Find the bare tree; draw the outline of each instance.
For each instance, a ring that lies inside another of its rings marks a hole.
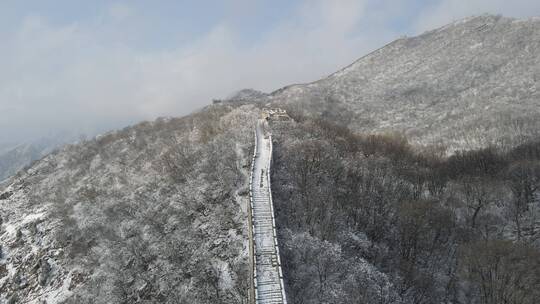
[[[540,188],[540,162],[535,162],[529,161],[527,162],[519,162],[510,166],[507,172],[508,183],[513,195],[509,208],[511,219],[515,225],[517,238],[519,241],[523,238],[525,233],[532,238],[537,234],[540,227],[537,227],[536,213],[531,208],[531,206],[535,201],[535,194]],[[527,226],[524,218],[530,211],[534,212],[529,213],[530,217],[529,223]]]
[[[465,204],[470,214],[469,222],[472,229],[476,228],[477,224],[477,219],[480,214],[501,198],[501,189],[502,185],[495,180],[487,177],[464,177],[459,180],[460,187],[465,199]]]
[[[472,284],[473,292],[480,300],[482,304],[504,303],[513,304],[532,304],[537,303],[540,296],[540,252],[536,249],[523,244],[500,240],[481,242],[465,245],[461,251],[461,261],[462,275]]]

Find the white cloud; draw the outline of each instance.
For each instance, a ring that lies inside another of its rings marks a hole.
[[[5,131],[0,136],[0,141],[11,140],[15,137],[39,136],[42,130],[69,128],[91,129],[97,125],[118,126],[127,122],[153,118],[164,115],[183,115],[210,102],[211,98],[222,97],[242,88],[249,87],[269,91],[292,82],[314,80],[347,63],[384,40],[381,36],[349,36],[365,13],[365,1],[321,1],[305,1],[293,19],[283,22],[252,45],[242,44],[231,26],[220,24],[191,44],[163,50],[140,50],[123,44],[110,34],[118,29],[77,23],[66,26],[51,25],[46,19],[34,16],[25,19],[17,32],[7,39],[8,48],[0,51],[0,63],[5,68],[0,71],[0,79],[7,81],[0,83],[0,109],[11,114],[1,120],[0,127]],[[135,11],[125,5],[113,4],[99,22],[115,24],[125,18],[135,19]]]
[[[128,5],[124,3],[117,2],[110,5],[107,10],[108,16],[114,20],[121,21],[134,15],[135,13],[134,9]]]
[[[184,115],[209,103],[212,98],[224,97],[236,90],[248,87],[269,91],[291,83],[312,81],[331,73],[369,51],[378,47],[400,35],[390,22],[408,7],[407,1],[343,0],[304,0],[292,16],[250,43],[242,39],[234,26],[223,21],[195,41],[162,49],[137,47],[145,36],[137,34],[141,24],[136,23],[144,12],[138,11],[125,4],[113,4],[93,21],[76,22],[65,25],[53,24],[44,17],[28,16],[14,33],[0,35],[4,46],[0,50],[0,110],[3,116],[0,120],[0,142],[43,135],[43,130],[80,129],[100,129],[121,126],[126,123],[161,116]],[[467,6],[456,0],[442,0],[419,15],[417,28],[422,29],[441,24],[464,15],[483,12],[486,7],[496,11],[526,14],[529,9],[539,11],[536,2],[523,0],[521,6],[498,0],[469,0]],[[235,0],[240,8],[246,0]],[[238,10],[237,14],[248,14],[246,10]]]

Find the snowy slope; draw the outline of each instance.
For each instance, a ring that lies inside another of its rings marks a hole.
[[[252,146],[252,127],[259,111],[253,105],[237,106],[213,106],[187,117],[146,122],[75,145],[70,145],[46,157],[0,186],[0,303],[80,303],[130,303],[147,301],[165,303],[238,303],[247,294],[248,275],[246,207],[249,201],[246,190],[248,183],[247,174]]]
[[[399,39],[379,49],[326,78],[312,83],[288,86],[271,94],[273,102],[303,113],[326,118],[349,126],[358,131],[367,132],[404,132],[413,142],[429,145],[444,143],[451,149],[470,148],[496,143],[512,144],[533,136],[537,136],[540,129],[540,38],[540,19],[519,20],[494,16],[480,16],[453,23],[439,29],[427,32],[417,37]]]

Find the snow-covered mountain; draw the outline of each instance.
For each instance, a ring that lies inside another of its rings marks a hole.
[[[237,106],[228,105],[208,108],[187,117],[146,122],[74,145],[69,145],[43,158],[27,169],[0,185],[0,303],[239,303],[247,292],[248,276],[246,207],[248,176],[253,135],[251,128],[259,114],[253,105]]]
[[[38,148],[33,145],[27,144],[23,144],[21,145],[11,146],[0,151],[0,181],[1,181],[10,176],[35,160],[39,158],[44,155]]]
[[[57,143],[44,144],[24,143],[7,148],[0,152],[0,181],[4,180],[30,164],[34,161],[53,151],[53,149],[61,145]]]
[[[74,142],[84,137],[82,135],[78,136],[64,132],[53,135],[55,136],[46,136],[39,139],[21,143],[10,143],[0,144],[0,181],[1,181],[11,176],[28,165],[50,153],[56,149],[68,143]]]
[[[268,94],[252,89],[243,89],[233,94],[225,99],[225,101],[230,102],[267,102],[268,100]]]
[[[276,103],[312,116],[326,118],[343,124],[357,131],[366,132],[402,132],[413,142],[427,145],[444,144],[452,151],[456,149],[468,148],[500,143],[511,144],[540,134],[540,18],[522,20],[488,15],[464,19],[416,37],[399,39],[361,58],[349,66],[321,80],[306,84],[292,85],[272,93],[272,100]]]

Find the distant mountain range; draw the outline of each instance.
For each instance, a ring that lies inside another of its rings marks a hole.
[[[56,148],[70,141],[67,138],[55,138],[47,137],[34,142],[18,144],[4,144],[0,146],[0,182],[27,166],[34,161],[52,152]]]

